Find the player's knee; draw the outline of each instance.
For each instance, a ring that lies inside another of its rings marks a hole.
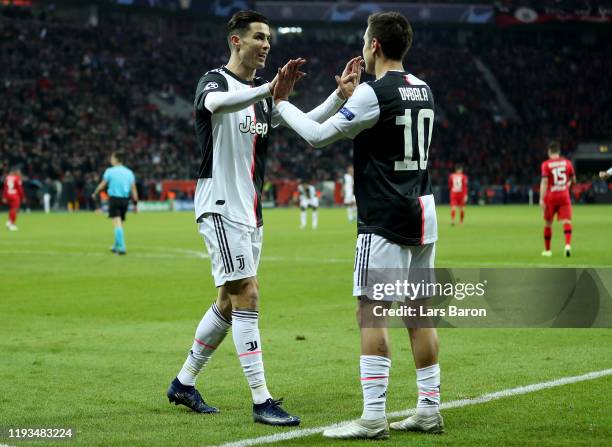
[[[437,352],[439,348],[439,341],[436,329],[431,327],[412,327],[408,329],[411,340],[413,343],[420,343],[428,345],[432,347],[434,352]]]
[[[227,292],[230,296],[232,307],[235,309],[239,308],[242,309],[257,309],[259,300],[258,283],[255,277],[251,277],[226,283],[224,286]]]
[[[231,320],[232,304],[230,296],[227,292],[224,287],[221,287],[216,301],[216,305],[220,312],[226,319]]]

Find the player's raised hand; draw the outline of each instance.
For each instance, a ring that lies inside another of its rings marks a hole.
[[[606,171],[601,171],[600,170],[599,175],[602,180],[606,180],[609,176]]]
[[[305,63],[306,63],[306,60],[302,58],[297,59],[288,61],[286,65],[282,69],[286,75],[289,69],[297,65],[297,70],[295,74],[295,82],[305,76],[306,76],[306,73],[299,71],[299,67]],[[269,89],[271,94],[273,95],[278,79],[278,73],[269,84]]]
[[[275,103],[284,100],[288,100],[289,96],[293,90],[296,81],[305,76],[305,73],[298,69],[307,61],[302,58],[291,60],[281,69],[279,69],[275,78],[276,82],[275,83],[273,95]]]
[[[335,76],[338,87],[337,91],[337,95],[344,100],[348,99],[353,93],[359,84],[362,70],[362,57],[358,56],[349,60],[341,76]]]

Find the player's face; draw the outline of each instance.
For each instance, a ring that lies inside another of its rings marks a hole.
[[[373,54],[372,43],[371,39],[369,37],[369,26],[363,37],[364,41],[364,47],[363,45],[362,55],[364,60],[366,73],[371,74],[375,74],[375,63]]]
[[[268,25],[260,22],[250,23],[250,29],[240,38],[240,49],[239,53],[242,64],[251,69],[261,69],[265,67],[265,63],[270,49],[270,33]]]

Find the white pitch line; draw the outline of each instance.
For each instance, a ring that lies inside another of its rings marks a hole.
[[[566,377],[550,381],[532,384],[503,390],[486,394],[470,399],[461,399],[444,403],[440,406],[442,410],[457,408],[484,403],[508,397],[530,393],[546,389],[595,379],[607,376],[612,375],[612,369],[591,372],[577,376]],[[214,446],[215,447],[246,447],[263,444],[279,442],[309,436],[320,433],[327,429],[333,428],[351,421],[344,421],[333,425],[305,429],[300,429],[288,432],[254,438],[246,439]],[[413,408],[386,414],[390,418],[405,417],[414,414],[415,409]]]
[[[506,267],[529,268],[612,268],[612,264],[574,264],[556,265],[541,263],[499,262],[481,262],[463,261],[457,264],[456,261],[439,259],[437,263],[442,263],[447,265],[438,268],[458,269],[467,268],[501,268]],[[167,254],[141,253],[131,253],[130,257],[157,259],[187,259],[191,258],[210,259],[209,255],[203,251],[175,248],[157,247],[145,247],[150,250],[172,252]],[[110,256],[103,248],[82,244],[65,244],[74,247],[88,247],[95,251],[80,252],[70,251],[32,250],[0,250],[0,254],[33,254],[54,256],[59,255],[77,256],[104,257]],[[331,264],[353,264],[353,259],[349,256],[345,258],[327,258],[307,257],[265,256],[261,259],[266,262],[284,262]],[[133,246],[133,248],[146,248]]]

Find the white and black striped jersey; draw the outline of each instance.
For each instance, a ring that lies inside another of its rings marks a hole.
[[[230,113],[212,113],[205,107],[206,97],[211,92],[229,92],[257,87],[265,84],[265,80],[256,77],[251,83],[240,78],[224,67],[207,72],[199,81],[194,102],[196,134],[202,157],[195,194],[195,210],[197,219],[208,213],[216,213],[224,216],[228,219],[254,227],[262,225],[261,200],[269,135],[272,124],[273,105],[270,97],[265,98],[246,108]]]
[[[303,183],[303,184],[298,185],[299,198],[301,202],[305,200],[308,201],[312,199],[317,197],[316,190],[316,188],[312,185]]]
[[[280,102],[277,107],[285,122],[313,146],[322,147],[344,137],[354,139],[353,162],[355,177],[355,194],[358,211],[358,233],[363,234],[374,233],[400,245],[419,245],[431,243],[437,240],[437,225],[434,200],[427,165],[434,120],[434,98],[427,84],[409,73],[401,71],[389,71],[378,80],[359,85],[342,109],[335,115],[320,125],[306,119],[301,111],[287,101]]]
[[[346,122],[357,120],[366,120],[370,125],[354,134],[354,151],[355,193],[358,210],[358,233],[375,233],[401,245],[421,245],[437,241],[437,223],[434,199],[427,167],[429,146],[431,141],[434,122],[434,98],[428,85],[408,72],[389,71],[380,79],[362,85],[361,94],[351,97],[342,112]]]
[[[343,187],[343,192],[345,204],[346,203],[352,202],[354,199],[354,177],[348,172],[344,174]]]

